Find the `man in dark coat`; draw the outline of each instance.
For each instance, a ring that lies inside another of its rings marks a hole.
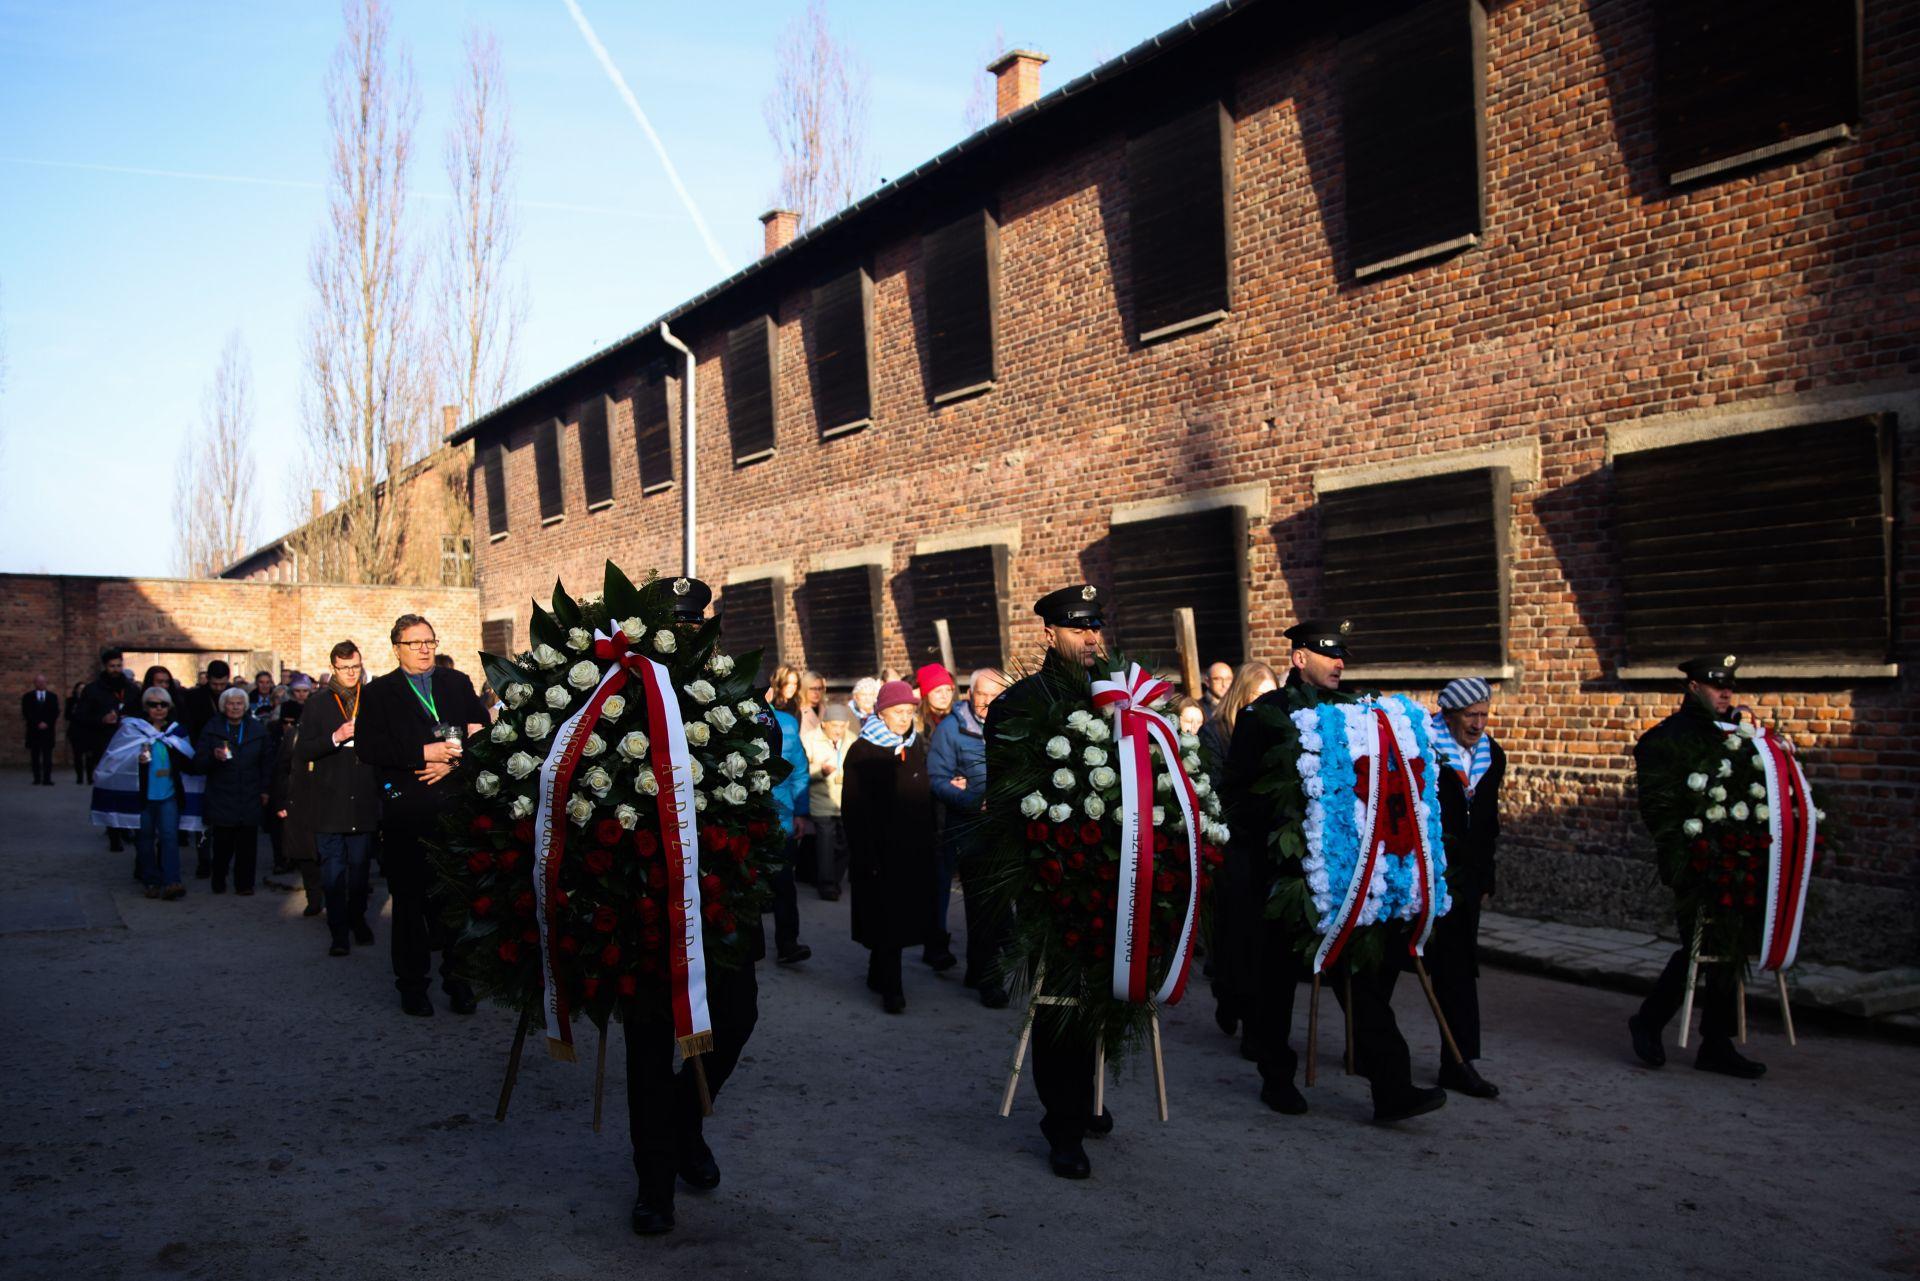
[[[1354,702],[1340,686],[1348,653],[1345,623],[1308,620],[1286,631],[1292,646],[1286,684],[1255,701],[1236,719],[1222,788],[1232,834],[1227,854],[1229,880],[1243,887],[1241,929],[1258,942],[1251,950],[1258,971],[1242,987],[1253,996],[1253,1030],[1264,1103],[1282,1114],[1304,1114],[1308,1104],[1293,1082],[1298,1057],[1290,1043],[1295,994],[1310,972],[1291,922],[1266,918],[1264,910],[1279,872],[1269,844],[1277,826],[1302,821],[1300,814],[1283,814],[1272,796],[1255,789],[1271,768],[1266,758],[1286,737],[1275,721],[1328,701]],[[1384,965],[1378,972],[1352,974],[1350,1003],[1343,982],[1332,985],[1353,1027],[1357,1070],[1369,1079],[1377,1122],[1400,1121],[1444,1106],[1446,1091],[1412,1086],[1409,1050],[1390,1007],[1398,970]]]
[[[369,895],[369,870],[372,846],[380,820],[380,795],[372,767],[361,760],[356,745],[357,723],[364,691],[363,660],[353,640],[336,643],[330,654],[331,680],[326,691],[308,698],[299,718],[291,752],[293,772],[304,776],[298,818],[314,843],[331,939],[329,956],[348,956],[352,940],[366,947],[375,940],[365,917]]]
[[[434,950],[442,952],[441,983],[455,1013],[472,1013],[477,1006],[470,985],[452,975],[449,942],[430,893],[433,879],[426,846],[435,838],[440,808],[451,801],[456,786],[450,782],[466,736],[479,731],[489,719],[466,675],[450,668],[435,668],[438,639],[430,622],[417,614],[402,614],[389,633],[398,667],[368,685],[355,728],[359,756],[373,767],[382,790],[382,858],[392,901],[390,951],[403,1011],[413,1016],[431,1016],[434,1007],[428,995]]]
[[[45,675],[35,675],[33,689],[22,696],[20,705],[24,731],[24,739],[36,785],[52,785],[52,757],[60,711],[60,701],[58,695],[49,690]]]
[[[926,894],[934,879],[934,804],[929,785],[927,738],[914,729],[915,694],[904,681],[888,681],[876,699],[875,713],[846,757],[842,802],[850,859],[852,938],[871,951],[867,986],[881,996],[888,1014],[905,1010],[900,963],[904,948],[926,944],[930,933]]]
[[[1497,1098],[1498,1089],[1480,1076],[1474,1061],[1480,1057],[1480,1014],[1477,993],[1477,942],[1483,901],[1495,888],[1495,848],[1499,832],[1499,795],[1506,767],[1505,751],[1487,730],[1492,688],[1484,679],[1464,678],[1452,681],[1440,691],[1432,730],[1442,764],[1438,786],[1452,908],[1435,922],[1424,954],[1436,998],[1465,1062],[1457,1065],[1443,1050],[1439,1085],[1478,1098]]]
[[[990,704],[985,729],[987,778],[1010,774],[1002,737],[1007,720],[1051,698],[1090,699],[1089,674],[1103,659],[1104,603],[1097,588],[1080,583],[1043,596],[1033,607],[1043,624],[1047,647],[1039,669],[1015,682]],[[1093,1042],[1074,1036],[1068,1018],[1055,1006],[1036,1009],[1032,1040],[1034,1084],[1046,1110],[1040,1126],[1050,1145],[1050,1169],[1061,1178],[1088,1178],[1092,1170],[1084,1146],[1085,1135],[1110,1133],[1113,1122],[1109,1111],[1092,1117],[1096,1057]],[[989,813],[990,824],[995,827],[1014,822],[1018,814]],[[1011,802],[1003,799],[990,802],[997,807]]]
[[[1656,858],[1662,883],[1671,886],[1675,867],[1684,860],[1677,823],[1655,801],[1699,745],[1721,739],[1748,709],[1733,706],[1738,659],[1731,655],[1697,657],[1679,665],[1687,679],[1680,707],[1639,738],[1634,749],[1639,809],[1656,847]],[[1764,1074],[1765,1066],[1740,1054],[1734,1047],[1738,997],[1734,967],[1730,964],[1703,964],[1706,983],[1696,1068],[1753,1080]],[[1650,1067],[1661,1067],[1666,1060],[1661,1032],[1683,1003],[1695,921],[1683,913],[1678,920],[1680,944],[1641,1007],[1628,1021],[1635,1054]]]
[[[100,673],[87,684],[76,704],[73,740],[84,756],[87,781],[92,782],[97,762],[118,729],[122,716],[139,716],[138,688],[124,671],[124,656],[121,650],[109,648],[100,654]],[[120,829],[109,827],[107,831],[110,850],[117,851],[124,849]]]
[[[224,660],[215,659],[209,662],[206,671],[206,683],[187,690],[181,697],[178,711],[183,723],[194,737],[217,715],[217,701],[229,684],[230,668]]]

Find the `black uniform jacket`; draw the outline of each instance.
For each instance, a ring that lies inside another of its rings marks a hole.
[[[358,756],[373,767],[387,813],[427,819],[454,782],[452,774],[430,787],[414,775],[425,763],[423,748],[434,739],[435,718],[415,694],[403,669],[396,669],[367,684],[356,729]],[[486,725],[488,718],[468,678],[456,669],[434,668],[430,675],[430,691],[440,722],[457,727],[464,738],[468,724]]]
[[[1679,768],[1678,758],[1723,734],[1711,710],[1689,694],[1675,711],[1641,736],[1634,748],[1638,806],[1645,826],[1654,839],[1662,884],[1670,884],[1678,832],[1667,830],[1670,822],[1655,799],[1662,790],[1671,787],[1671,775]]]

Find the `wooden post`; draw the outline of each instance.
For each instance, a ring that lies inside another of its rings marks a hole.
[[[1345,1002],[1343,1008],[1345,1032],[1345,1053],[1343,1065],[1345,1075],[1356,1075],[1355,1036],[1352,1009],[1352,977],[1350,966],[1343,975]]]
[[[1094,1091],[1091,1115],[1096,1118],[1104,1115],[1105,1050],[1103,1037],[1096,1042],[1094,1072]]]
[[[1168,1106],[1160,1023],[1157,1009],[1152,1012],[1150,1027],[1159,1120],[1164,1123],[1168,1120]]]
[[[1456,1065],[1464,1066],[1465,1062],[1443,1013],[1422,958],[1416,954],[1414,964],[1425,994],[1440,1029],[1446,1049],[1450,1052]]]
[[[1004,1118],[1009,1116],[1034,1025],[1037,1008],[1040,1002],[1044,980],[1044,961],[1036,972],[1033,990],[1024,1015],[1000,1109],[999,1115]]]
[[[611,1018],[608,1026],[601,1027],[598,1042],[593,1097],[594,1104],[592,1129],[595,1134],[601,1133],[604,1093],[606,1049],[610,1030]]]
[[[1180,658],[1182,675],[1188,697],[1200,700],[1203,690],[1193,609],[1189,607],[1178,607],[1173,612],[1173,618],[1177,649]]]
[[[505,1121],[521,1062],[524,1045],[531,1019],[531,1009],[523,1010],[513,1040],[506,1074],[496,1107],[496,1121]]]
[[[955,678],[957,682],[961,675],[956,670],[955,658],[948,619],[935,619],[933,624],[943,665]]]
[[[1747,1041],[1747,1020],[1744,964],[1735,969],[1737,1036],[1738,1043],[1744,1045]]]
[[[1695,988],[1697,982],[1699,963],[1700,930],[1697,923],[1689,944],[1689,955],[1686,973],[1682,1006],[1680,1014],[1681,1022],[1678,1037],[1678,1048],[1687,1049]]]
[[[703,1067],[703,1055],[689,1056],[703,1117],[710,1117],[712,1113],[712,1102],[711,1093]]]
[[[1776,980],[1785,1032],[1790,1046],[1798,1046],[1790,1006],[1788,991],[1783,972],[1775,970]]]
[[[1314,1087],[1316,1080],[1317,1038],[1317,1016],[1320,988],[1320,975],[1317,971],[1313,974],[1310,998],[1308,1035],[1307,1042],[1306,1084],[1309,1088]]]

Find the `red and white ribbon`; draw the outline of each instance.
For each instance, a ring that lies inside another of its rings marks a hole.
[[[1359,921],[1381,856],[1403,854],[1389,845],[1411,846],[1403,852],[1414,859],[1421,904],[1408,947],[1410,955],[1422,956],[1435,919],[1437,866],[1428,831],[1420,813],[1420,796],[1424,780],[1415,767],[1423,763],[1409,725],[1404,741],[1400,730],[1386,710],[1376,706],[1364,712],[1369,723],[1364,733],[1371,749],[1355,758],[1357,785],[1365,788],[1364,809],[1359,826],[1359,853],[1343,900],[1316,953],[1313,970],[1316,974],[1337,962]],[[1407,828],[1412,828],[1413,840],[1407,841]],[[1383,812],[1391,817],[1383,826]]]
[[[595,633],[594,654],[611,664],[585,704],[559,727],[539,772],[539,799],[536,807],[533,876],[543,978],[542,1017],[549,1053],[557,1059],[574,1060],[570,1012],[562,985],[556,981],[556,947],[560,934],[556,901],[567,827],[566,811],[573,777],[607,700],[637,677],[646,695],[648,731],[654,744],[649,763],[658,784],[657,813],[663,852],[667,860],[670,921],[670,965],[676,1034],[697,1053],[711,1040],[698,900],[697,843],[694,831],[692,783],[684,726],[667,668],[633,651],[623,631]]]
[[[1802,769],[1788,742],[1756,726],[1753,744],[1764,774],[1768,794],[1769,858],[1766,911],[1762,922],[1761,969],[1780,971],[1792,965],[1796,958],[1818,833],[1818,812]]]
[[[1111,679],[1092,682],[1094,706],[1112,712],[1115,729],[1115,752],[1122,792],[1120,860],[1115,912],[1115,942],[1113,950],[1113,991],[1115,998],[1139,1004],[1147,1001],[1151,908],[1154,877],[1153,768],[1149,743],[1157,744],[1174,785],[1174,796],[1184,815],[1187,838],[1188,901],[1176,949],[1154,1001],[1171,1006],[1182,998],[1188,980],[1199,889],[1199,801],[1182,764],[1177,735],[1172,723],[1149,706],[1173,690],[1134,663],[1124,672],[1110,672]]]

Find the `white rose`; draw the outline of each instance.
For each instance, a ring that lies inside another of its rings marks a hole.
[[[738,779],[744,775],[748,768],[748,764],[744,757],[738,752],[730,752],[720,763],[721,772],[730,778]]]
[[[1046,811],[1047,803],[1044,797],[1038,792],[1031,792],[1021,799],[1020,808],[1022,815],[1028,819],[1037,819]]]
[[[564,656],[547,644],[542,643],[533,650],[532,656],[536,664],[543,668],[554,668],[563,665],[566,661]]]
[[[1683,822],[1683,832],[1689,836],[1698,836],[1704,831],[1704,823],[1699,818],[1689,818]]]
[[[548,707],[557,710],[566,709],[572,701],[572,693],[563,685],[554,685],[547,688],[545,695],[545,702]]]
[[[601,755],[605,749],[605,742],[596,732],[589,735],[582,748],[583,757],[592,758]]]
[[[1767,789],[1762,783],[1756,782],[1749,786],[1749,796],[1754,799],[1759,800],[1764,800],[1767,795]]]
[[[1705,820],[1712,822],[1721,822],[1727,817],[1727,812],[1724,806],[1716,804],[1709,807],[1705,812]]]
[[[650,798],[658,795],[658,785],[652,771],[642,771],[637,774],[636,783],[637,790]]]
[[[772,783],[770,776],[767,772],[757,770],[752,772],[748,780],[751,791],[755,793],[770,793]]]
[[[1059,790],[1065,790],[1074,786],[1076,779],[1072,771],[1068,769],[1063,768],[1055,771],[1051,777],[1052,786]]]
[[[1756,723],[1750,721],[1740,722],[1737,728],[1737,732],[1741,735],[1748,738],[1756,738],[1758,733],[1758,728]]]
[[[646,630],[646,625],[640,617],[634,616],[618,622],[616,626],[626,637],[630,645],[635,645],[644,637]]]
[[[734,660],[726,654],[715,652],[706,663],[707,670],[717,676],[724,678],[734,670]]]
[[[511,776],[517,779],[528,777],[539,768],[540,762],[537,758],[525,752],[515,752],[506,763],[506,769]]]
[[[662,654],[670,654],[676,651],[677,645],[677,639],[671,631],[666,629],[661,629],[655,632],[653,639],[653,647],[656,652]]]
[[[1105,750],[1096,746],[1090,746],[1084,749],[1082,756],[1083,763],[1089,767],[1100,766],[1106,764],[1108,757]]]
[[[1093,719],[1092,714],[1085,709],[1076,709],[1067,716],[1067,724],[1077,730],[1081,728]]]
[[[567,647],[577,652],[582,652],[588,649],[592,643],[592,635],[586,630],[578,627],[569,629],[567,637]]]
[[[623,736],[618,742],[617,752],[628,759],[639,760],[646,756],[650,743],[646,735],[639,731],[633,731]]]
[[[725,733],[733,729],[737,723],[735,716],[728,708],[721,706],[711,707],[704,716],[720,732]]]
[[[530,685],[520,682],[515,682],[508,685],[504,693],[504,700],[511,709],[517,709],[524,705],[531,696],[533,691]]]
[[[1212,786],[1205,770],[1192,777],[1192,785],[1197,796],[1204,797],[1211,792]]]
[[[1696,772],[1689,775],[1686,780],[1686,784],[1689,789],[1697,792],[1704,791],[1709,780],[1705,774]]]
[[[569,671],[567,679],[569,684],[582,691],[589,690],[595,687],[601,679],[600,670],[595,662],[588,660],[582,660],[574,665]]]
[[[1716,776],[1720,778],[1727,778],[1731,776],[1734,768],[1731,760],[1723,757],[1719,762],[1716,768]]]
[[[1207,815],[1216,816],[1221,812],[1221,803],[1217,794],[1210,793],[1202,801],[1204,811]]]
[[[697,758],[689,758],[688,765],[689,776],[692,782],[697,785],[704,781],[705,770],[701,761]]]
[[[612,785],[612,777],[603,767],[595,766],[587,772],[584,778],[585,785],[591,790],[600,795],[604,796],[610,789]]]
[[[1098,743],[1107,741],[1111,736],[1112,731],[1106,721],[1092,720],[1088,724],[1084,732],[1086,737],[1093,742]]]
[[[1201,769],[1201,763],[1199,757],[1195,754],[1189,753],[1182,756],[1182,766],[1190,776],[1198,774]]]
[[[617,720],[623,713],[626,707],[626,700],[624,696],[616,694],[606,699],[602,706],[602,714],[604,719],[611,720]]]
[[[1097,795],[1089,794],[1082,802],[1083,811],[1089,819],[1096,820],[1100,819],[1106,812],[1105,802]]]
[[[500,782],[499,777],[491,772],[482,771],[476,778],[474,784],[474,790],[480,797],[492,797],[497,794]]]
[[[1728,793],[1724,787],[1720,786],[1714,786],[1708,793],[1709,798],[1715,802],[1723,802],[1727,800]]]
[[[1164,825],[1166,821],[1166,813],[1163,807],[1159,806],[1153,806],[1152,811],[1151,820],[1152,826],[1157,827]]]
[[[718,789],[718,795],[732,805],[743,805],[747,800],[749,795],[745,787],[735,782],[726,784],[723,788]]]
[[[1104,790],[1113,786],[1117,780],[1117,774],[1110,768],[1103,765],[1095,768],[1089,773],[1089,781],[1094,788]]]
[[[594,809],[593,803],[586,798],[576,794],[569,798],[566,810],[569,819],[575,826],[584,826],[592,816]]]
[[[1057,760],[1063,760],[1069,757],[1072,751],[1071,743],[1063,736],[1053,736],[1045,746],[1045,750],[1050,757]]]
[[[760,705],[755,699],[745,699],[736,704],[736,711],[742,716],[751,718],[757,715],[761,709]]]
[[[1071,806],[1064,803],[1055,803],[1047,809],[1047,817],[1054,823],[1061,823],[1070,818],[1073,812]]]
[[[1737,821],[1746,821],[1750,814],[1749,806],[1743,801],[1734,803],[1731,809],[1732,817]]]
[[[1199,750],[1199,737],[1194,734],[1181,733],[1176,737],[1182,753],[1189,753]]]
[[[525,818],[532,814],[534,808],[531,799],[523,795],[516,795],[512,800],[509,811],[511,818]]]
[[[1757,820],[1764,822],[1770,818],[1770,807],[1764,803],[1757,803],[1752,808],[1753,817]]]
[[[1155,793],[1171,794],[1173,787],[1173,780],[1170,773],[1163,772],[1158,774],[1155,780]]]
[[[547,713],[533,713],[526,717],[523,726],[526,736],[536,741],[544,739],[551,733],[553,725],[552,719]]]
[[[616,820],[623,829],[634,830],[637,826],[639,816],[638,811],[629,805],[623,804],[616,807],[615,816]]]
[[[708,806],[707,796],[701,792],[695,792],[693,800],[694,808],[696,812],[704,812]]]
[[[1742,743],[1742,738],[1736,733],[1728,734],[1724,740],[1724,745],[1726,749],[1732,751],[1741,749]]]
[[[692,722],[684,724],[684,730],[688,743],[694,746],[704,746],[709,742],[711,734],[708,726],[700,722]]]
[[[511,722],[503,719],[495,723],[488,734],[492,742],[502,744],[509,743],[517,739],[518,733]]]
[[[685,686],[685,693],[697,702],[704,705],[712,702],[715,696],[714,687],[706,681],[698,679]]]
[[[763,763],[770,758],[770,748],[764,740],[756,739],[749,744],[749,749],[756,763]]]

